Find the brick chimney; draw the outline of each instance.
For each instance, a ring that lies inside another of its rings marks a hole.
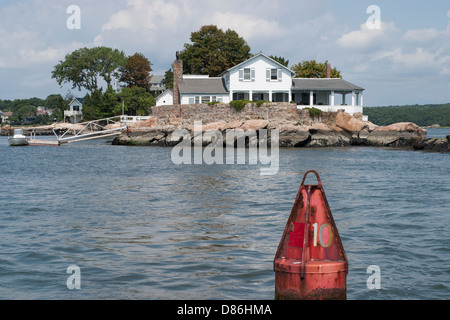
[[[176,59],[173,64],[173,104],[175,105],[180,104],[180,97],[178,84],[182,81],[183,77],[183,64],[182,60],[179,59],[179,53],[177,50],[176,55]]]
[[[330,65],[328,62],[326,65],[326,78],[331,78],[331,74]]]

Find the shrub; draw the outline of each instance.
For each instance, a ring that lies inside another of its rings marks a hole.
[[[305,110],[309,110],[309,112],[310,116],[314,119],[315,118],[320,118],[320,117],[322,113],[322,111],[321,110],[314,107],[311,108],[307,107],[309,108],[304,108]]]
[[[266,103],[270,103],[270,101],[268,101],[260,100],[256,102],[256,106],[259,107],[263,104]]]
[[[236,109],[237,111],[241,111],[247,103],[252,103],[252,101],[246,100],[234,100],[230,102],[230,105]]]

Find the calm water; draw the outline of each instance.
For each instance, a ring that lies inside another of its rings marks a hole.
[[[171,148],[113,146],[102,140],[75,143],[59,147],[9,147],[6,137],[0,137],[0,299],[274,299],[274,284],[273,259],[304,172],[311,169],[318,171],[349,260],[349,273],[347,279],[348,299],[450,299],[450,182],[450,155],[444,154],[359,147],[314,149],[280,149],[280,171],[275,176],[259,176],[259,165],[175,165],[170,161]],[[69,290],[66,285],[69,265],[78,265],[81,271],[81,290]],[[381,290],[368,290],[366,282],[369,276],[366,269],[371,265],[378,265],[381,271]],[[445,136],[445,129],[429,131],[429,135]]]

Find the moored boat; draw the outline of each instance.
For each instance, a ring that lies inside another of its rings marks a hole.
[[[21,129],[14,129],[14,133],[13,137],[9,137],[8,140],[10,146],[25,146],[29,145],[29,143],[27,139],[23,134],[23,130]]]

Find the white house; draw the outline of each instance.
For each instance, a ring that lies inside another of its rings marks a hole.
[[[153,75],[151,78],[150,82],[151,88],[150,86],[150,90],[154,95],[158,95],[162,93],[166,90],[166,88],[163,82],[163,81],[165,77],[164,75]]]
[[[231,100],[247,100],[256,101],[261,100],[277,102],[290,102],[293,72],[293,71],[261,53],[259,53],[251,58],[231,68],[222,74],[223,79]]]
[[[69,118],[69,122],[74,123],[76,123],[82,121],[82,109],[83,105],[82,103],[84,99],[85,98],[73,98],[69,105],[70,109],[64,111],[64,118],[68,117]]]
[[[327,78],[320,79],[314,78],[294,78],[294,72],[288,68],[260,52],[245,61],[227,70],[218,77],[212,77],[200,75],[182,75],[182,61],[177,59],[174,63],[174,91],[164,91],[165,99],[157,99],[157,105],[168,104],[161,101],[169,101],[167,95],[172,96],[172,104],[185,104],[204,103],[215,101],[227,103],[233,100],[247,100],[256,101],[260,100],[276,102],[295,102],[299,109],[307,107],[314,107],[324,111],[332,112],[342,109],[351,114],[363,111],[363,93],[364,89],[339,78],[330,78],[329,64],[327,68]],[[340,103],[336,100],[340,99]]]

